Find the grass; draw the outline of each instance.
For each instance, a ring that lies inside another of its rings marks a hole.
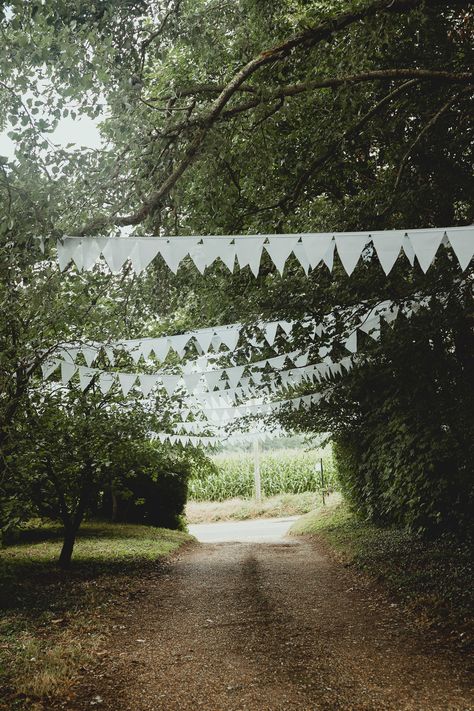
[[[234,498],[222,502],[208,501],[199,502],[189,501],[186,507],[186,518],[188,523],[193,524],[232,520],[242,520],[258,518],[293,516],[305,514],[320,505],[321,499],[319,493],[309,492],[298,494],[283,494],[263,499],[260,503],[250,499]]]
[[[328,542],[338,557],[357,569],[370,575],[385,587],[389,593],[413,615],[421,626],[437,630],[463,649],[468,649],[474,642],[474,612],[473,551],[472,542],[461,542],[448,535],[434,540],[426,540],[403,529],[393,528],[382,529],[356,518],[342,501],[333,499],[325,509],[320,509],[307,514],[294,523],[290,531],[292,535],[319,535]]]
[[[65,695],[82,667],[99,654],[103,643],[99,621],[108,609],[127,602],[130,596],[138,595],[143,577],[157,574],[165,557],[193,538],[185,533],[143,526],[95,523],[86,523],[82,528],[75,547],[71,569],[68,573],[61,572],[56,564],[61,544],[61,529],[53,525],[31,526],[22,532],[17,542],[0,550],[0,710],[42,709],[41,699]]]

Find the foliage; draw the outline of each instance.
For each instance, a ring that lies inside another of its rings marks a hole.
[[[6,50],[0,59],[0,125],[7,127],[17,146],[16,160],[1,162],[0,298],[5,314],[0,323],[0,510],[6,526],[29,513],[31,504],[10,469],[26,438],[21,415],[42,388],[37,374],[42,361],[58,342],[80,338],[106,340],[242,321],[251,333],[258,319],[335,316],[333,338],[310,343],[301,332],[294,345],[308,351],[311,363],[320,359],[320,346],[329,346],[333,359],[343,354],[336,341],[372,306],[387,298],[399,303],[433,296],[429,306],[409,321],[385,329],[378,344],[361,337],[362,356],[351,376],[320,388],[331,396],[310,412],[284,412],[280,423],[299,432],[332,431],[339,449],[342,481],[353,503],[371,519],[386,523],[394,521],[431,532],[466,526],[466,511],[472,503],[472,358],[472,305],[468,274],[462,275],[449,250],[442,250],[427,275],[401,257],[388,278],[375,261],[362,260],[349,280],[337,257],[332,274],[322,266],[305,277],[294,259],[280,278],[265,255],[257,280],[245,269],[230,275],[221,264],[208,269],[204,279],[188,263],[174,278],[158,258],[145,274],[134,278],[126,267],[121,275],[109,276],[99,267],[93,273],[57,272],[54,243],[58,235],[109,231],[128,224],[140,233],[185,234],[232,234],[425,227],[472,223],[474,215],[470,108],[473,90],[472,10],[467,0],[343,0],[279,0],[275,2],[206,0],[79,2],[26,3],[15,0],[1,11],[0,22]],[[52,146],[47,133],[69,116],[102,117],[103,147],[96,151]],[[165,428],[181,404],[157,398],[156,421]],[[278,337],[274,349],[247,347],[237,354],[237,362],[265,357],[286,346]],[[45,254],[41,253],[38,233],[45,238]]]
[[[263,452],[260,456],[260,471],[263,496],[272,496],[286,493],[321,492],[320,474],[315,471],[315,464],[323,457],[325,488],[332,489],[335,483],[331,452],[292,450],[279,450],[275,453]],[[189,484],[189,495],[191,500],[200,501],[221,501],[238,497],[247,498],[254,496],[254,460],[252,454],[226,453],[213,456],[216,472],[206,472],[194,471]]]
[[[324,537],[343,559],[357,569],[367,573],[385,586],[393,599],[414,615],[421,626],[445,632],[452,643],[468,651],[474,641],[474,630],[472,622],[472,612],[474,604],[472,581],[472,540],[468,539],[462,542],[451,535],[445,535],[434,541],[428,541],[404,528],[392,527],[383,530],[362,520],[350,512],[347,505],[343,503],[307,514],[294,523],[290,533],[294,535],[316,535]]]

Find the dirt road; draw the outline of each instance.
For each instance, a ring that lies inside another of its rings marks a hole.
[[[474,709],[474,694],[469,688],[468,661],[440,649],[431,639],[410,627],[397,607],[390,604],[373,586],[326,555],[318,543],[290,541],[280,543],[229,543],[197,545],[182,553],[162,575],[144,581],[142,594],[124,609],[117,609],[102,662],[84,680],[75,700],[62,708],[78,710],[96,708],[105,711],[278,711],[285,709],[313,710],[396,711],[468,711]]]

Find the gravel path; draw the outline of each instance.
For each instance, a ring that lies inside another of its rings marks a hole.
[[[474,693],[468,689],[468,661],[443,650],[409,626],[396,606],[388,604],[374,586],[327,556],[317,542],[286,540],[281,543],[228,543],[193,546],[176,558],[162,575],[145,580],[140,597],[115,610],[115,619],[107,622],[116,629],[109,635],[103,660],[84,680],[75,700],[62,707],[76,711],[95,708],[105,711],[277,711],[285,709],[313,710],[396,711],[473,711]]]

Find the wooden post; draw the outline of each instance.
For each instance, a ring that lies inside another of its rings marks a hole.
[[[253,443],[254,459],[254,479],[255,499],[257,502],[261,502],[261,490],[260,467],[260,455],[259,442],[256,438]]]
[[[325,484],[324,480],[323,461],[321,457],[320,462],[321,482],[322,502],[324,507],[325,503]]]

